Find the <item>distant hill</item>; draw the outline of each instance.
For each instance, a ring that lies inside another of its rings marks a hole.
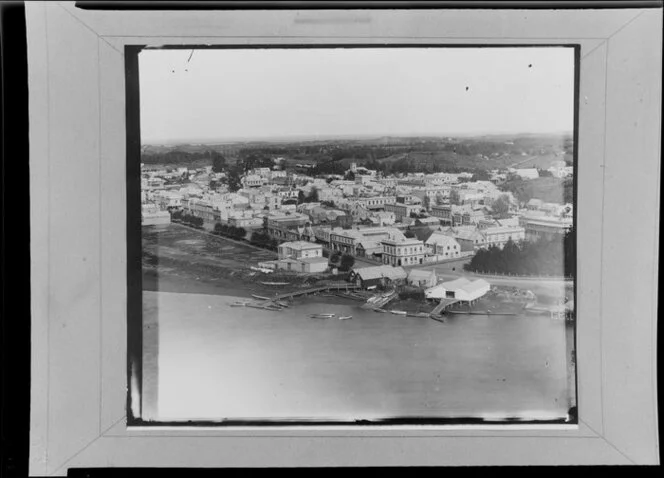
[[[321,139],[306,141],[276,142],[264,141],[204,144],[145,145],[142,149],[142,162],[149,164],[180,165],[209,165],[215,155],[222,154],[230,164],[239,158],[254,155],[266,157],[282,156],[287,158],[286,167],[294,167],[298,164],[318,164],[336,162],[347,168],[352,161],[362,165],[375,162],[403,169],[408,163],[414,171],[430,171],[481,169],[500,169],[514,166],[547,168],[555,161],[565,160],[573,161],[573,140],[571,135],[547,135],[526,134],[522,135],[488,135],[473,137],[397,137],[385,136],[374,138],[350,139]]]

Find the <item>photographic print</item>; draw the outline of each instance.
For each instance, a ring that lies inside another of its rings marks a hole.
[[[140,418],[144,423],[191,422],[227,424],[389,424],[576,423],[575,283],[576,269],[575,209],[577,48],[570,46],[410,46],[146,48],[138,53],[138,90],[140,121],[140,158],[140,183],[140,228],[142,308]]]

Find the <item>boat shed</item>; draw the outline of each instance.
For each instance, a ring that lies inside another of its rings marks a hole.
[[[486,281],[482,279],[471,281],[465,278],[460,278],[455,280],[441,283],[424,291],[426,299],[455,299],[461,302],[472,303],[480,298],[490,291],[490,284]]]
[[[407,278],[407,272],[401,267],[396,267],[388,265],[383,265],[379,266],[376,266],[353,269],[349,276],[349,281],[366,289],[367,288],[379,285],[385,286],[394,282],[404,280]]]

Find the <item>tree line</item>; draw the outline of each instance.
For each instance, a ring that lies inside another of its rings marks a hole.
[[[277,250],[279,243],[278,239],[271,238],[267,232],[261,231],[256,231],[251,234],[250,243],[260,247],[265,248],[272,250]]]
[[[203,218],[188,214],[181,210],[173,210],[171,213],[171,221],[176,222],[182,223],[186,225],[200,229],[203,227],[204,222]]]
[[[214,234],[231,238],[236,239],[244,239],[247,232],[244,228],[226,224],[216,223],[213,230]]]
[[[162,153],[161,152],[141,155],[141,161],[145,164],[186,164],[203,161],[208,162],[212,162],[223,156],[221,153],[214,151],[208,150],[201,152],[187,152],[179,150],[175,150]]]
[[[576,231],[572,229],[561,238],[541,239],[535,242],[523,242],[519,244],[509,240],[502,249],[496,246],[478,250],[469,263],[464,265],[465,270],[476,272],[494,274],[507,274],[527,276],[532,275],[539,275],[576,277]]]

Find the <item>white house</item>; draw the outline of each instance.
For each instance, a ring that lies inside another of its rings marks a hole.
[[[407,279],[407,283],[417,287],[430,288],[436,285],[437,280],[437,276],[435,270],[428,270],[412,269],[409,273]]]
[[[292,242],[285,242],[279,245],[278,250],[278,255],[279,259],[284,259],[288,258],[297,259],[303,259],[323,257],[322,250],[322,245],[310,242],[302,241],[294,241]]]
[[[465,278],[460,278],[455,280],[441,283],[424,291],[426,299],[455,299],[462,302],[471,303],[477,300],[490,291],[490,284],[482,279],[471,281]]]
[[[460,257],[461,247],[459,243],[452,237],[443,233],[442,231],[434,231],[426,241],[425,244],[429,252],[435,255],[441,255],[447,258],[455,258]]]

